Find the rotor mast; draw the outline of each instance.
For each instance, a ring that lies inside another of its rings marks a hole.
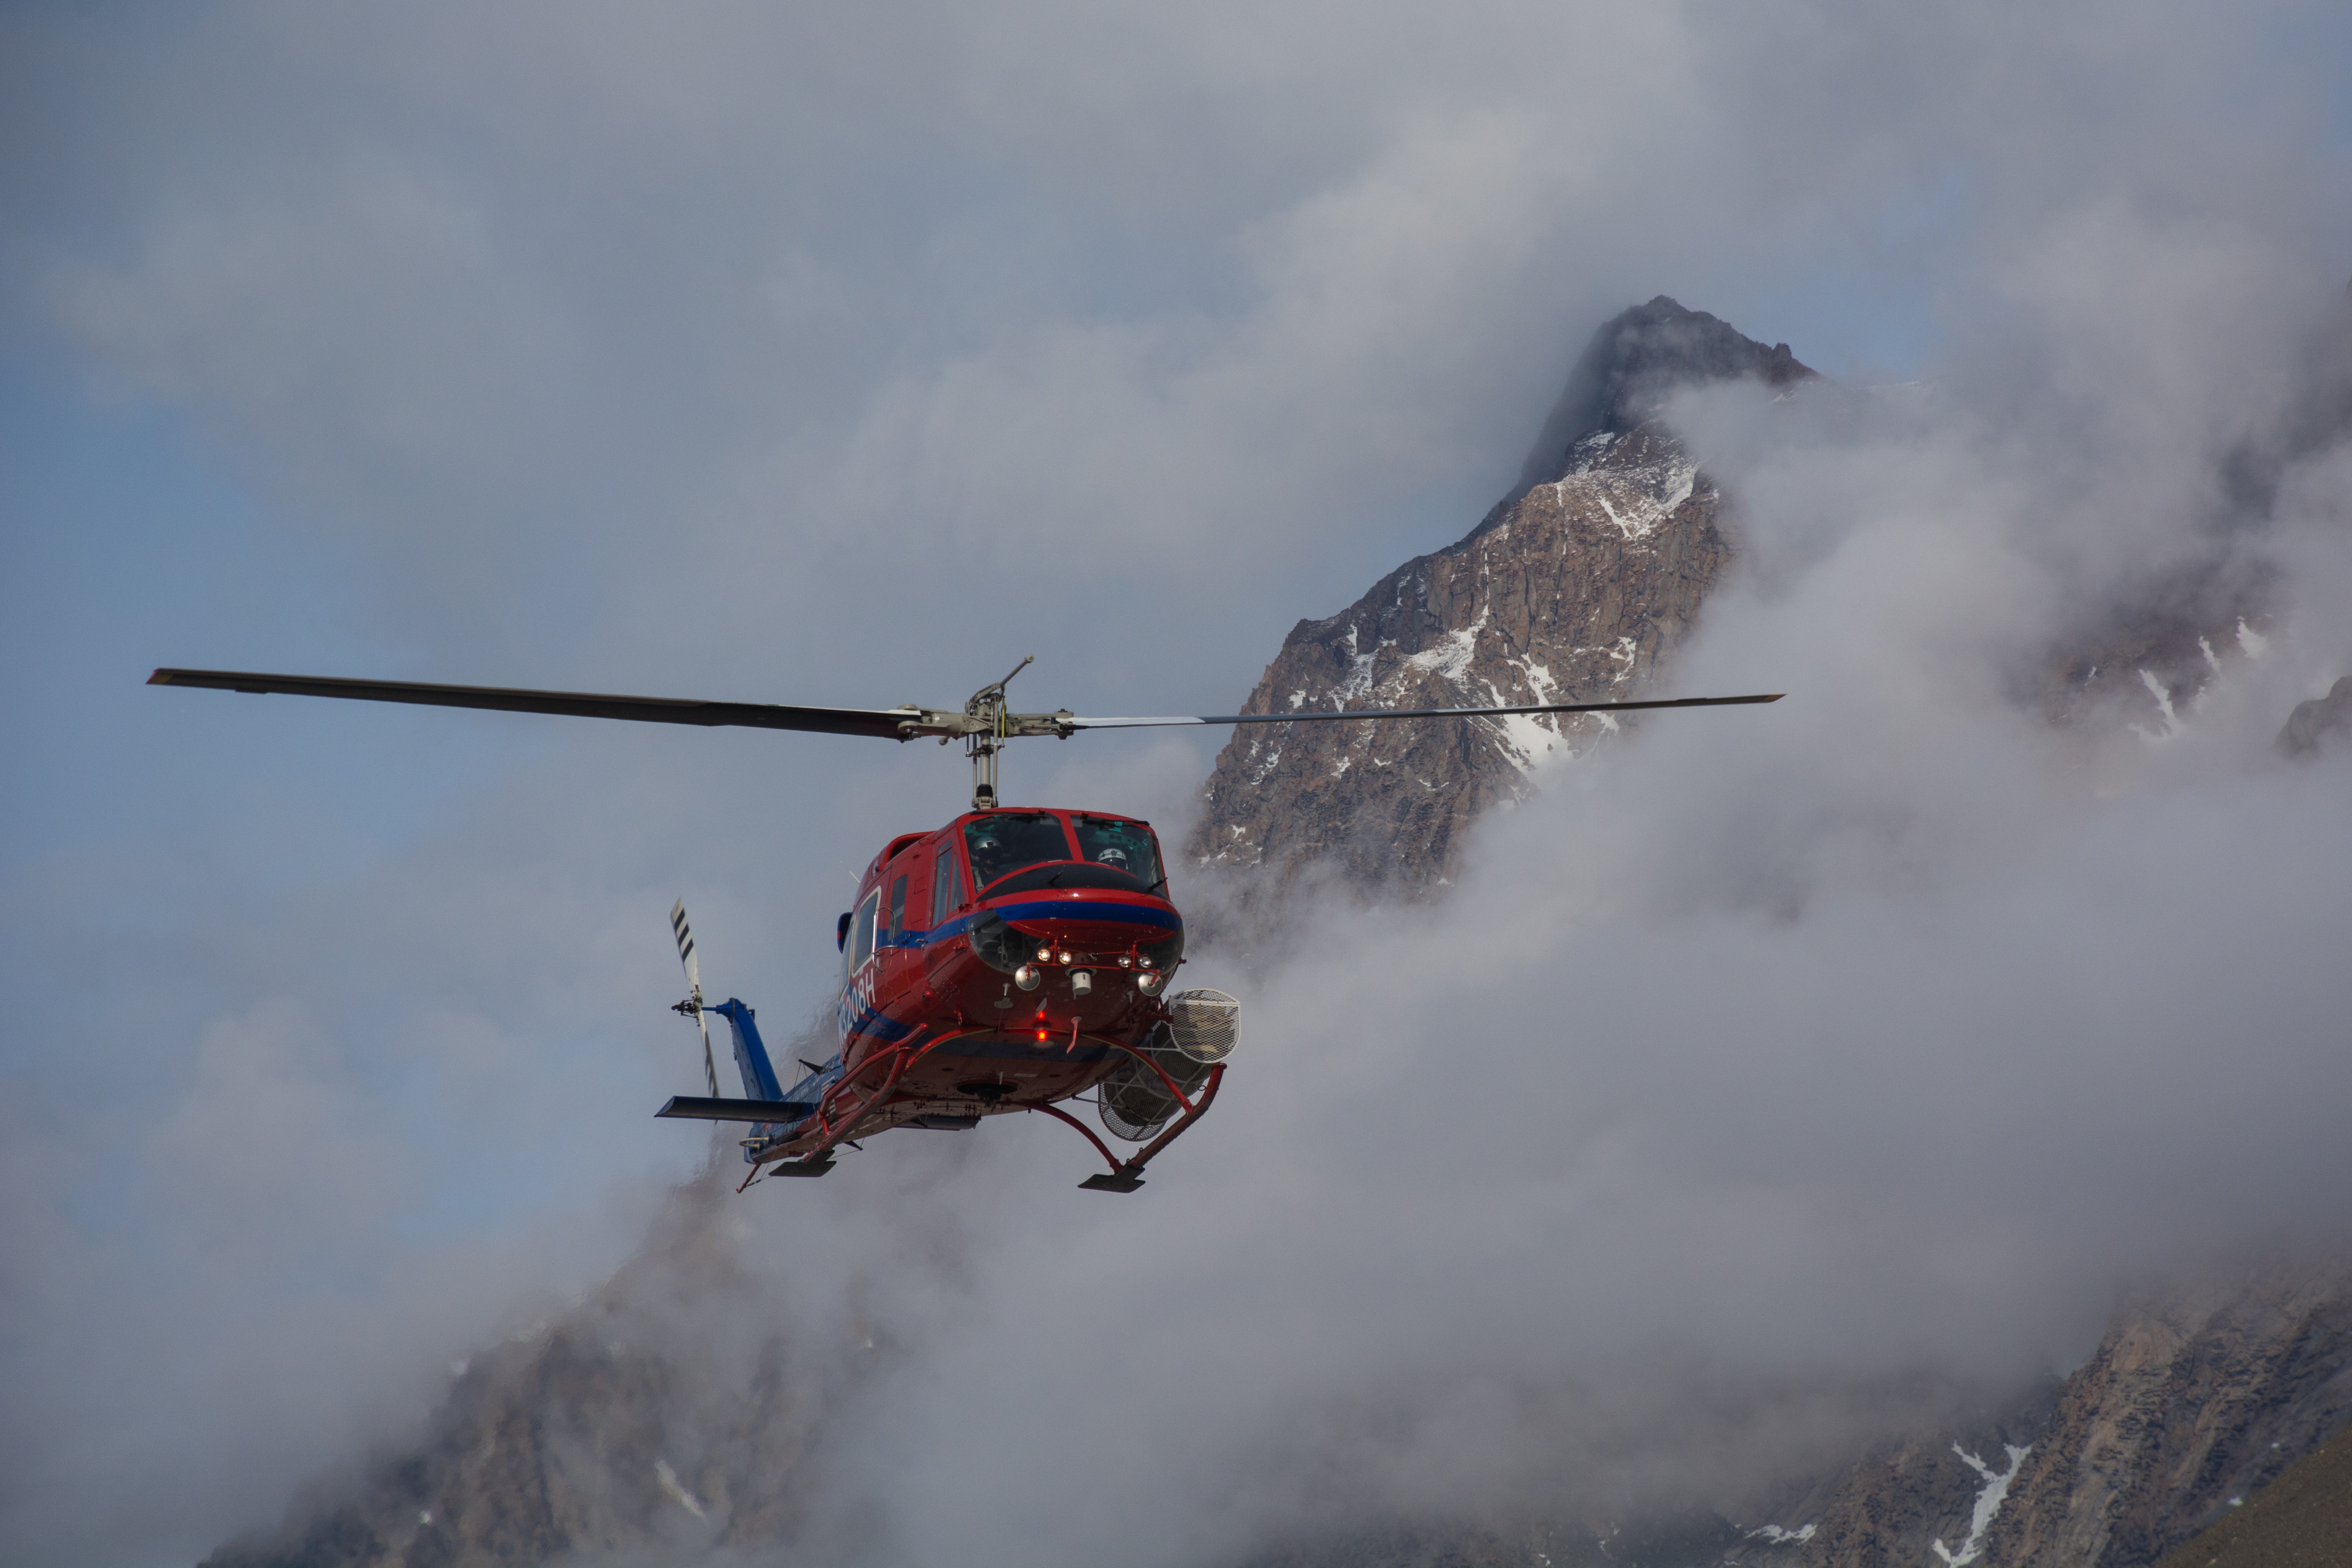
[[[1027,655],[1005,676],[975,693],[965,706],[965,714],[971,723],[964,732],[967,752],[973,767],[973,809],[984,810],[997,807],[997,754],[1003,743],[1012,733],[1006,723],[1006,688],[1010,681],[1034,662],[1034,654]]]

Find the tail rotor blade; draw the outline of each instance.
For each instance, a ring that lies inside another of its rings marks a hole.
[[[673,905],[670,917],[676,942],[693,1000],[698,1005],[702,999],[696,947],[682,899]]]
[[[691,1009],[700,1030],[706,1072],[706,1082],[710,1096],[717,1097],[719,1093],[714,1058],[699,979],[696,946],[681,897],[674,905],[670,916],[675,939],[688,984]]]

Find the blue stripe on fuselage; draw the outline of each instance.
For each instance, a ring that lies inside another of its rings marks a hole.
[[[1173,911],[1130,904],[1088,901],[1032,903],[995,906],[995,913],[1005,921],[1063,919],[1142,925],[1168,930],[1181,929],[1181,918]]]
[[[844,1025],[845,1048],[848,1040],[862,1033],[869,1033],[886,1041],[896,1042],[904,1040],[919,1026],[902,1023],[886,1017],[878,1006],[867,1009],[853,1021]]]
[[[907,930],[881,936],[878,946],[914,951],[963,936],[982,913],[992,913],[1008,921],[1060,918],[1141,925],[1167,930],[1181,929],[1181,919],[1175,912],[1135,904],[1098,901],[1035,902],[999,906],[961,915],[926,931]]]
[[[904,949],[919,949],[961,936],[969,929],[975,918],[975,915],[965,915],[926,931],[906,930],[882,936],[877,945],[883,947]]]

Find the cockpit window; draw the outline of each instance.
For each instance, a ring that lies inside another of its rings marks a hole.
[[[964,832],[975,885],[981,888],[1010,872],[1045,862],[1071,860],[1070,845],[1058,818],[1046,812],[993,812],[966,823]]]
[[[1128,820],[1098,817],[1079,813],[1073,816],[1082,859],[1127,873],[1149,888],[1157,889],[1162,880],[1154,837],[1146,824]]]

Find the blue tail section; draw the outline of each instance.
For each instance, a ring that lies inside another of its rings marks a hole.
[[[743,1158],[755,1164],[761,1151],[813,1114],[824,1094],[843,1075],[843,1062],[838,1054],[801,1081],[787,1102],[756,1026],[754,1009],[732,998],[725,1003],[708,1007],[707,1011],[727,1018],[732,1031],[735,1054],[748,1100],[782,1102],[779,1123],[760,1128],[761,1135],[744,1141]],[[722,1101],[698,1101],[695,1105],[725,1107],[730,1113],[740,1113],[740,1107]],[[798,1175],[821,1174],[822,1167],[790,1172]],[[694,1114],[692,1111],[676,1113],[667,1110],[663,1113]]]
[[[782,1100],[782,1092],[755,1024],[754,1010],[738,999],[730,998],[725,1003],[709,1007],[706,1010],[726,1018],[732,1031],[735,1058],[740,1068],[746,1097],[760,1100]]]

